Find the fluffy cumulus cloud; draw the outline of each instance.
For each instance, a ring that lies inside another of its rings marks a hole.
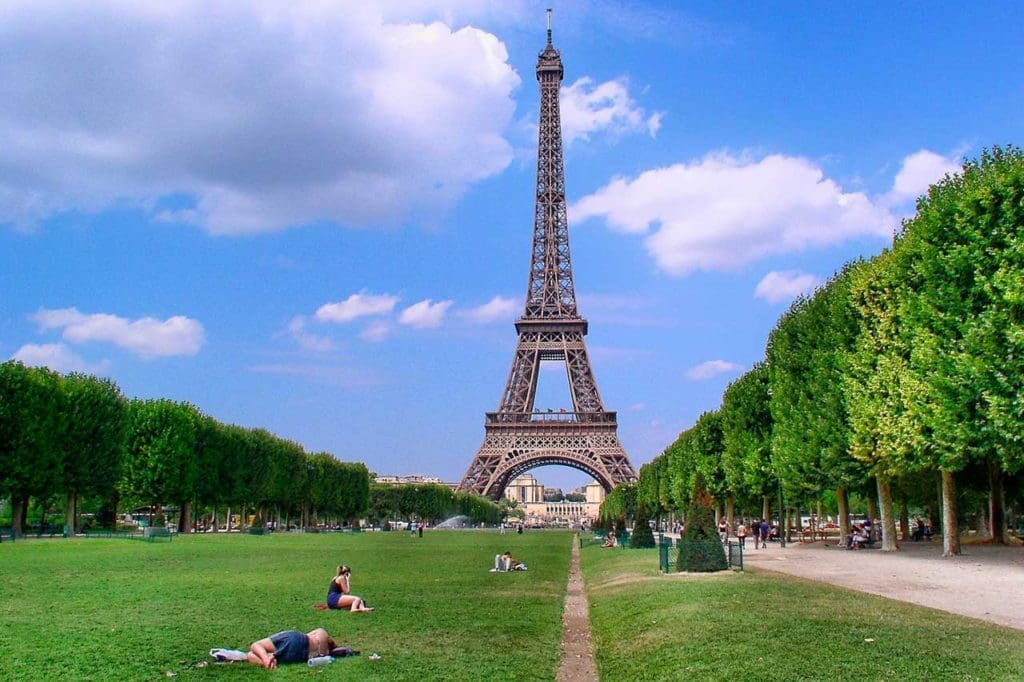
[[[76,372],[96,372],[103,368],[92,366],[62,342],[53,344],[25,344],[10,358],[19,361],[26,365],[36,367],[46,367],[61,373]]]
[[[756,286],[754,296],[770,303],[777,303],[791,300],[802,294],[810,294],[821,281],[815,276],[811,274],[793,270],[769,272]]]
[[[742,371],[742,366],[734,363],[722,360],[710,360],[699,364],[687,370],[686,375],[688,379],[699,381],[707,380],[724,374],[735,373]]]
[[[863,192],[846,192],[809,159],[774,154],[758,160],[718,152],[695,162],[647,171],[632,179],[618,178],[572,206],[573,220],[601,217],[615,230],[644,235],[646,248],[659,267],[670,274],[681,275],[697,270],[731,270],[768,255],[830,245],[865,234],[890,235],[896,221],[889,212],[875,205]]]
[[[488,302],[482,305],[466,310],[461,313],[466,319],[478,324],[485,324],[500,320],[509,320],[514,316],[520,305],[517,301],[500,296],[496,296]]]
[[[365,292],[350,295],[347,299],[339,302],[324,304],[315,313],[316,319],[322,322],[331,322],[342,323],[351,321],[360,317],[386,314],[392,311],[399,300],[397,296],[372,294]]]
[[[660,269],[672,275],[684,275],[698,270],[711,271],[735,270],[764,257],[835,245],[850,239],[867,236],[888,238],[900,222],[893,210],[902,198],[913,197],[954,168],[958,161],[923,150],[905,158],[891,191],[876,197],[843,188],[810,159],[776,154],[758,158],[721,152],[694,161],[646,171],[633,178],[617,178],[571,207],[573,221],[601,218],[614,230],[641,235],[648,251]]]
[[[588,77],[583,77],[561,90],[560,109],[563,138],[567,145],[577,139],[589,139],[590,135],[598,131],[605,131],[617,134],[636,132],[645,132],[654,137],[660,128],[663,114],[658,112],[648,115],[629,95],[628,83],[625,79],[613,80],[598,84]]]
[[[925,193],[929,186],[946,175],[956,173],[962,167],[962,160],[958,155],[944,156],[929,150],[924,149],[905,157],[895,178],[891,192],[886,197],[890,203],[897,204],[912,200]]]
[[[205,342],[205,331],[198,321],[182,316],[174,316],[164,320],[147,317],[131,320],[110,314],[84,314],[73,308],[59,309],[42,309],[31,317],[43,332],[60,328],[63,340],[76,344],[91,342],[107,342],[126,349],[144,358],[175,356],[195,356]]]
[[[210,3],[193,0],[154,3],[99,0],[85,4],[12,0],[0,12],[0,25],[5,57],[0,64],[0,222],[30,226],[64,209],[96,211],[116,203],[140,206],[167,221],[193,223],[218,234],[251,233],[328,219],[349,226],[398,221],[412,212],[442,211],[473,183],[502,171],[512,159],[512,148],[503,136],[515,110],[511,92],[520,84],[503,43],[490,33],[470,26],[454,29],[436,18],[466,15],[470,3],[442,2],[417,8],[417,21],[402,17],[401,4],[384,2],[327,3],[310,0],[282,3],[265,0]]]
[[[399,323],[416,328],[435,328],[441,325],[448,310],[454,301],[446,300],[435,303],[430,299],[425,299],[406,308],[402,311],[398,319]]]

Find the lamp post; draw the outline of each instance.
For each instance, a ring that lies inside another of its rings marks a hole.
[[[777,485],[778,502],[780,515],[779,530],[779,539],[781,548],[786,548],[786,538],[785,513],[783,503],[783,495],[782,491],[781,480],[778,480]]]

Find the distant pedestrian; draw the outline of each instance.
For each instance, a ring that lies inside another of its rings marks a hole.
[[[522,534],[523,532],[523,524],[521,523],[519,523],[517,529],[517,534]]]
[[[758,532],[759,546],[762,550],[767,548],[767,543],[770,527],[766,519],[762,519],[758,525]]]
[[[499,527],[500,535],[505,535],[506,527],[506,523],[502,520]]]
[[[722,543],[725,544],[728,539],[728,533],[729,529],[728,524],[724,517],[719,523],[718,528],[719,536]]]
[[[736,533],[737,538],[741,547],[745,548],[745,542],[748,532],[747,528],[742,521],[738,525]]]
[[[418,525],[417,531],[418,533],[418,537],[421,538],[423,537],[424,525],[425,524],[421,521]]]

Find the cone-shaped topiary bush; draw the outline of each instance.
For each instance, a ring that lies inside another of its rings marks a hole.
[[[711,509],[713,501],[709,493],[704,489],[702,482],[698,480],[685,516],[686,527],[679,544],[677,563],[677,570],[685,572],[714,572],[728,569],[728,563],[723,546],[715,526]]]
[[[633,548],[655,547],[655,540],[649,524],[649,520],[643,502],[638,503],[637,515],[634,524],[633,534],[630,539],[629,546]]]

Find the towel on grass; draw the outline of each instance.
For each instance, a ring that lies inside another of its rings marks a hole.
[[[209,655],[218,662],[222,662],[247,661],[247,653],[242,651],[229,649],[215,648],[210,650]]]

